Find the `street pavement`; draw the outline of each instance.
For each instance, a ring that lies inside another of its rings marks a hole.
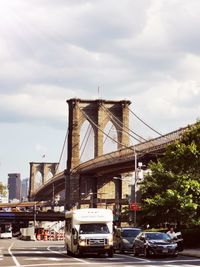
[[[81,258],[71,257],[67,255],[62,241],[25,241],[14,239],[9,240],[0,240],[0,266],[3,267],[52,267],[78,266],[112,267],[121,266],[126,267],[133,266],[141,266],[152,267],[156,266],[173,267],[179,266],[183,267],[200,266],[200,258],[190,256],[180,255],[176,258],[172,257],[165,257],[153,258],[147,259],[142,256],[140,257],[135,257],[131,254],[115,254],[113,258],[109,258],[105,255],[100,256],[90,255],[85,256],[87,257]]]
[[[196,257],[200,258],[200,248],[194,248],[196,249],[192,248],[194,249],[186,249],[182,251],[184,252],[179,253],[182,255]]]

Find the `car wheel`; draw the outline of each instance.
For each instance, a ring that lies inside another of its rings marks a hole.
[[[77,253],[77,257],[82,258],[83,256],[82,250],[81,252],[78,248]]]
[[[145,247],[144,250],[144,254],[145,258],[148,258],[149,256],[149,251],[147,247]]]
[[[175,251],[174,255],[173,256],[173,257],[177,257],[178,255],[178,251]]]
[[[108,252],[108,257],[111,257],[112,258],[114,253],[113,250],[114,249],[110,249]]]
[[[119,251],[119,252],[123,254],[124,252],[124,251],[121,245],[120,244]]]
[[[133,254],[134,256],[138,256],[139,254],[137,251],[135,246],[133,246]]]

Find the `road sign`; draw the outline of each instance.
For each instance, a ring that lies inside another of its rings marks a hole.
[[[138,204],[138,203],[133,202],[135,203],[130,203],[129,208],[129,210],[134,211],[139,211],[140,209],[139,205]]]

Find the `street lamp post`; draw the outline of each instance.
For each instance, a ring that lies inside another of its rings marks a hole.
[[[138,206],[137,199],[137,184],[139,177],[138,175],[141,170],[142,172],[142,167],[144,167],[146,166],[141,163],[143,162],[138,162],[137,152],[134,146],[134,162],[135,168],[134,166],[135,171],[134,180],[134,194],[133,198],[134,204],[134,225],[136,228],[137,222],[137,212],[139,208]]]
[[[134,182],[134,202],[136,206],[137,200],[137,196],[136,192],[137,186],[136,188],[137,180],[137,153],[135,149],[135,146],[134,149],[134,157],[135,161],[134,159],[135,167],[135,172],[134,179],[135,177]],[[136,207],[135,205],[134,214],[134,226],[136,227],[137,214]]]
[[[34,222],[34,229],[35,231],[36,223],[36,204],[34,204],[33,208]]]

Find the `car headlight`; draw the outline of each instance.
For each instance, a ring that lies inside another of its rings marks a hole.
[[[130,242],[128,240],[123,238],[122,240],[124,244],[129,244]]]
[[[149,242],[147,243],[150,247],[155,248],[157,247],[157,244],[156,244]]]
[[[111,235],[108,240],[108,244],[111,245],[113,245],[113,237]]]
[[[87,239],[80,239],[79,241],[79,245],[82,246],[86,246],[87,245],[86,240]]]

